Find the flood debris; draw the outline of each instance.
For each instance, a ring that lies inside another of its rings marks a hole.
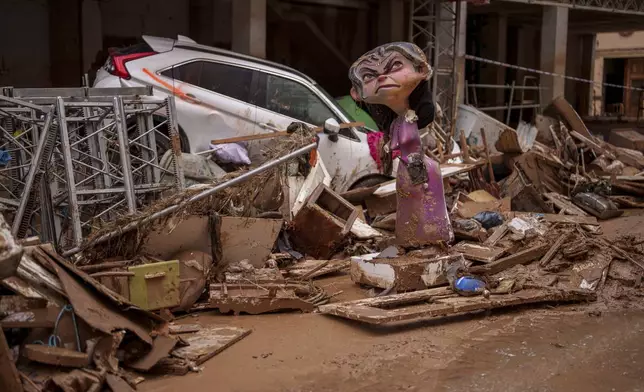
[[[513,306],[549,302],[588,301],[595,299],[595,295],[586,291],[535,289],[528,289],[515,293],[494,295],[487,298],[482,296],[474,297],[461,297],[448,288],[437,288],[402,294],[389,295],[384,297],[333,304],[325,305],[320,307],[320,313],[342,317],[370,324],[387,324],[406,321],[412,321],[436,318],[445,318],[461,314]]]
[[[455,316],[529,304],[620,300],[641,286],[643,243],[629,237],[606,241],[600,221],[617,218],[626,209],[644,207],[644,138],[629,130],[619,130],[606,141],[595,136],[564,98],[559,98],[532,123],[521,122],[516,128],[501,123],[498,129],[443,130],[436,122],[418,125],[418,114],[411,110],[393,126],[401,134],[427,132],[421,140],[433,140],[428,146],[414,143],[412,153],[391,158],[391,171],[350,188],[335,189],[336,177],[317,153],[316,132],[297,122],[298,132],[285,133],[262,151],[263,161],[224,163],[221,154],[214,154],[218,164],[207,155],[167,154],[164,165],[172,167],[171,155],[180,160],[188,186],[165,187],[163,198],[137,199],[137,209],[126,214],[104,214],[98,224],[81,225],[71,248],[66,241],[50,243],[25,231],[24,219],[15,222],[17,240],[0,214],[0,391],[41,391],[52,385],[64,390],[136,390],[136,383],[128,373],[178,375],[200,370],[206,361],[249,335],[251,330],[230,325],[232,317],[223,326],[197,319],[198,312],[209,311],[215,316],[299,312],[328,314],[371,324],[385,324]],[[377,297],[333,303],[340,292],[332,287],[339,279],[366,292],[377,292]]]

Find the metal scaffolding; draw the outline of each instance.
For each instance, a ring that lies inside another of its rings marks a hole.
[[[417,44],[425,53],[434,70],[434,74],[431,85],[434,101],[438,103],[443,111],[442,128],[448,130],[453,126],[463,84],[462,66],[463,62],[460,45],[461,3],[457,2],[436,0],[411,0],[410,9],[409,37],[411,41]]]
[[[162,100],[143,96],[152,94],[148,89],[4,89],[4,96],[0,95],[0,156],[6,153],[9,157],[4,167],[0,167],[0,200],[12,213],[14,234],[20,238],[37,233],[47,240],[56,242],[61,248],[78,247],[91,231],[124,215],[134,213],[158,199],[163,191],[184,189],[185,183],[180,163],[181,157],[179,137],[173,98]],[[160,145],[169,147],[164,160]]]

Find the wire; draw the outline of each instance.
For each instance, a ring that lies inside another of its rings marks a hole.
[[[644,88],[638,88],[634,87],[615,84],[598,82],[581,78],[543,71],[520,66],[505,63],[498,61],[492,60],[471,55],[464,55],[465,59],[474,61],[481,62],[524,71],[540,74],[548,76],[559,77],[565,79],[601,86],[613,87],[618,88],[631,90],[638,91],[644,91]]]
[[[65,312],[71,313],[72,321],[74,326],[77,350],[81,352],[81,345],[79,331],[75,313],[71,304],[67,304],[60,311],[57,317],[52,335],[49,337],[47,345],[51,347],[58,347],[62,342],[60,336],[57,334],[60,321]],[[34,344],[39,344],[44,345],[44,342],[40,340],[34,342]]]

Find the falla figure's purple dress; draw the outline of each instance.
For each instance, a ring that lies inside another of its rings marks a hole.
[[[401,163],[398,168],[396,184],[397,194],[397,201],[396,226],[395,231],[398,244],[407,247],[418,247],[442,242],[449,243],[455,240],[446,205],[442,177],[440,171],[439,164],[429,158],[423,153],[415,115],[413,111],[409,111],[406,116],[399,116],[390,126],[391,138],[390,147],[392,151],[400,150],[401,156]]]

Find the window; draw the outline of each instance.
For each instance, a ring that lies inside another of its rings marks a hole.
[[[223,95],[246,102],[250,102],[250,95],[253,70],[218,63],[203,61],[196,61],[168,69],[162,75],[204,88]]]
[[[258,105],[268,110],[314,125],[323,125],[327,119],[332,118],[339,120],[325,103],[310,90],[306,87],[296,82],[287,79],[272,75],[266,75],[266,99],[258,101]]]

